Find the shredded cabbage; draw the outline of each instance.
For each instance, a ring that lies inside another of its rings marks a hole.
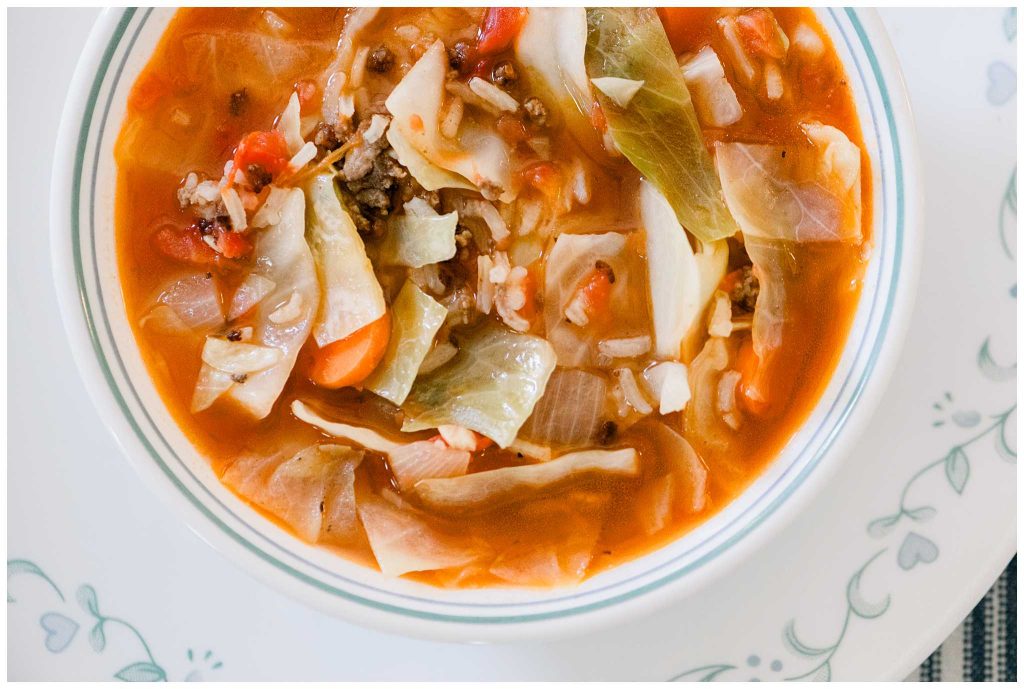
[[[587,70],[592,78],[613,77],[643,82],[642,86],[624,109],[602,93],[598,95],[612,137],[619,149],[667,199],[681,224],[702,241],[712,241],[733,235],[738,229],[724,201],[721,186],[706,147],[688,90],[661,22],[654,8],[591,8],[587,10],[588,34],[586,53]]]
[[[382,572],[389,576],[396,576],[415,571],[430,571],[466,565],[479,557],[476,552],[458,545],[455,539],[429,526],[421,515],[409,508],[395,505],[378,498],[360,499],[358,511],[372,550]]]
[[[716,143],[717,164],[726,198],[746,238],[756,237],[771,240],[810,241],[859,241],[861,237],[861,186],[860,181],[861,151],[836,127],[811,123],[802,125],[809,141],[782,145],[731,143]]]
[[[366,388],[397,405],[401,405],[407,397],[421,365],[432,345],[434,337],[447,317],[447,309],[422,291],[412,281],[407,281],[392,305],[392,330],[387,349],[381,362],[364,384]]]
[[[584,7],[567,7],[557,8],[531,7],[515,41],[514,47],[516,59],[525,71],[532,92],[536,92],[548,106],[550,113],[561,115],[569,129],[582,146],[596,152],[601,150],[600,136],[588,117],[594,100],[584,61],[587,38],[587,17]]]
[[[318,276],[323,289],[319,311],[314,329],[314,335],[318,345],[322,347],[347,336],[384,315],[386,308],[383,294],[354,223],[342,206],[332,175],[319,175],[310,180],[305,189],[308,204],[306,216],[306,235],[316,263]]]
[[[635,449],[627,448],[613,451],[601,450],[590,450],[567,454],[544,463],[507,467],[474,473],[455,478],[427,479],[416,483],[415,491],[423,502],[432,507],[446,509],[469,509],[498,500],[523,496],[524,491],[541,489],[580,475],[591,473],[626,476],[636,476],[639,471],[639,459]]]
[[[459,175],[487,193],[495,189],[504,201],[510,201],[515,197],[509,165],[510,148],[496,131],[469,123],[463,125],[458,145],[453,145],[440,134],[440,119],[444,101],[448,59],[446,50],[442,41],[435,41],[390,93],[385,104],[394,119],[390,130],[397,129],[411,147],[431,164]]]
[[[434,191],[444,188],[475,190],[475,186],[461,176],[437,166],[432,163],[409,142],[397,127],[389,127],[386,133],[386,138],[394,150],[400,163],[407,168],[415,180],[425,189],[429,191]]]
[[[403,429],[410,431],[434,428],[443,424],[456,424],[476,431],[491,439],[502,448],[511,444],[542,394],[555,365],[555,352],[547,341],[539,337],[518,333],[490,323],[476,330],[460,344],[460,351],[451,361],[431,373],[417,379],[403,406],[407,416]]]
[[[306,541],[341,544],[352,541],[358,534],[354,485],[356,468],[362,460],[363,453],[343,445],[321,444],[311,446],[284,460],[279,456],[240,459],[230,466],[222,477],[223,482],[245,498],[278,517]]]
[[[388,219],[386,233],[380,245],[380,263],[384,265],[398,265],[416,268],[448,260],[454,257],[457,251],[455,236],[459,216],[455,211],[441,216],[431,210],[431,215],[410,213],[407,203],[405,214],[393,216]]]
[[[257,305],[254,322],[254,343],[281,350],[281,359],[270,368],[248,375],[244,383],[236,384],[227,394],[257,419],[268,415],[289,377],[299,351],[310,334],[320,295],[313,259],[304,237],[304,197],[300,190],[292,189],[281,209],[281,222],[258,234],[254,250],[256,260],[253,272],[273,283],[276,287]],[[282,306],[290,302],[295,303],[298,294],[297,316],[285,323],[276,323],[269,317]]]
[[[593,442],[601,423],[607,391],[607,382],[604,377],[584,370],[557,368],[552,375],[543,394],[521,432],[533,441],[571,446],[579,446]]]

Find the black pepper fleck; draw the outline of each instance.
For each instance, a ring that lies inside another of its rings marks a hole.
[[[245,110],[248,104],[248,96],[246,87],[233,92],[230,96],[229,105],[229,111],[232,116],[240,116]]]

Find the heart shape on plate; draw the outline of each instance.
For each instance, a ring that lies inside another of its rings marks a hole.
[[[898,564],[904,570],[910,570],[919,563],[931,563],[935,561],[939,554],[938,548],[934,542],[914,532],[908,533],[900,547],[898,555]]]
[[[41,617],[40,624],[46,632],[45,647],[53,653],[59,653],[66,649],[73,639],[79,628],[79,623],[59,613],[47,613]]]

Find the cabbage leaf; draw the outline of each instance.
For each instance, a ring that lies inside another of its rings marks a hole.
[[[462,342],[459,353],[449,362],[431,373],[417,379],[403,406],[407,416],[403,431],[416,431],[448,424],[460,425],[485,435],[503,448],[511,444],[542,394],[555,365],[556,357],[552,346],[542,338],[515,332],[490,322],[474,332]]]
[[[282,350],[280,359],[269,368],[247,375],[244,381],[233,386],[227,394],[258,419],[268,415],[289,377],[299,352],[311,332],[320,294],[313,258],[304,236],[304,197],[300,190],[292,189],[281,208],[281,222],[260,232],[255,243],[254,253],[256,257],[254,272],[274,284],[274,288],[257,305],[253,322],[254,334],[253,343]],[[284,310],[289,312],[287,320],[279,317]]]
[[[691,98],[660,20],[654,8],[591,8],[587,10],[588,30],[586,66],[592,80],[610,76],[644,83],[624,109],[602,93],[597,94],[613,140],[622,153],[668,200],[681,224],[702,241],[711,241],[734,235],[738,228],[725,203],[720,182],[706,148]]]
[[[861,151],[840,131],[834,127],[810,122],[802,126],[808,140],[784,145],[716,143],[716,159],[726,199],[747,239],[754,237],[768,240],[811,241],[859,241],[861,237]]]
[[[319,175],[310,180],[305,189],[307,199],[306,236],[313,254],[323,292],[314,332],[317,344],[322,347],[345,337],[383,316],[386,308],[383,293],[354,222],[343,208],[332,175]]]
[[[557,8],[531,7],[514,43],[515,57],[525,71],[531,92],[536,92],[548,107],[550,113],[559,115],[580,144],[592,152],[602,151],[601,137],[589,119],[593,98],[584,60],[587,37],[587,15],[584,7],[563,7]]]
[[[401,405],[408,395],[422,363],[433,343],[434,338],[447,316],[447,309],[422,291],[411,281],[407,281],[392,305],[392,330],[387,349],[381,362],[365,383],[366,388],[397,405]]]
[[[498,190],[503,201],[511,201],[514,197],[509,160],[511,153],[509,147],[496,131],[468,122],[463,122],[458,143],[444,138],[440,131],[440,119],[445,97],[445,83],[449,67],[446,49],[442,41],[435,41],[390,93],[385,104],[394,119],[390,128],[396,128],[412,149],[431,164],[458,175],[484,190]]]
[[[448,260],[454,257],[457,250],[455,236],[459,214],[454,211],[444,215],[422,215],[409,213],[408,208],[405,214],[392,216],[387,222],[387,230],[380,246],[380,263],[386,265],[397,265],[415,268]]]
[[[436,508],[463,509],[478,507],[489,502],[506,498],[513,494],[522,495],[523,490],[538,490],[584,474],[601,473],[611,475],[636,476],[639,472],[639,463],[637,451],[631,447],[617,450],[589,450],[567,454],[544,463],[507,467],[468,474],[460,477],[424,479],[416,484],[415,491],[424,503]]]

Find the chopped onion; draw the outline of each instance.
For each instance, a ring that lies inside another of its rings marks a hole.
[[[705,46],[695,55],[681,64],[684,79],[691,94],[701,123],[714,127],[725,127],[738,121],[742,116],[743,112],[734,90],[726,77],[722,63],[715,51],[709,46]]]
[[[258,372],[270,368],[283,359],[283,353],[279,348],[231,341],[221,338],[208,336],[202,352],[202,361],[219,370],[233,375],[245,375]]]
[[[712,310],[709,318],[708,333],[713,337],[729,337],[733,329],[731,318],[731,301],[727,293],[718,290],[714,296]]]
[[[194,390],[190,410],[194,414],[206,410],[222,395],[230,389],[235,383],[231,374],[213,367],[203,362]]]
[[[224,318],[218,291],[214,279],[205,273],[199,273],[177,280],[162,292],[156,301],[171,308],[174,312],[188,327],[198,331],[208,330],[223,324]]]
[[[281,216],[284,204],[288,197],[288,190],[278,187],[270,186],[270,192],[263,204],[253,217],[251,225],[255,228],[259,228],[277,225],[281,222]]]
[[[686,366],[678,362],[665,361],[652,365],[643,371],[643,377],[652,393],[659,403],[659,413],[664,415],[670,413],[683,410],[689,400],[691,395],[688,382]]]
[[[442,424],[437,427],[438,432],[443,440],[449,447],[460,450],[470,451],[476,451],[477,439],[474,432],[462,426],[451,424]]]
[[[233,296],[228,315],[228,320],[235,320],[248,312],[277,287],[274,282],[265,277],[255,273],[250,273],[243,281]]]
[[[637,412],[642,415],[648,415],[652,413],[653,409],[640,389],[635,377],[633,371],[627,368],[619,368],[614,371],[619,387],[626,402]]]
[[[600,426],[607,390],[607,383],[604,377],[584,370],[559,368],[555,370],[549,380],[544,392],[522,430],[522,434],[534,441],[577,446],[593,442]]]
[[[421,480],[436,478],[446,478],[464,475],[468,468],[470,453],[464,449],[448,447],[445,443],[433,440],[422,440],[398,446],[388,453],[388,465],[402,492],[408,492]]]
[[[303,302],[302,295],[297,291],[293,291],[287,302],[280,306],[268,315],[268,319],[275,324],[285,324],[294,321],[303,315]]]
[[[606,96],[621,108],[627,108],[630,102],[639,90],[643,87],[645,82],[641,80],[635,80],[617,77],[601,77],[591,79],[591,83]]]
[[[418,370],[418,374],[424,374],[432,372],[452,359],[457,354],[458,350],[454,345],[447,341],[437,342],[428,353]]]

